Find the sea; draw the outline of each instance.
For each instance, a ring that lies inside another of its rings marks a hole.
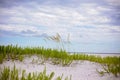
[[[74,54],[81,54],[94,55],[103,57],[112,56],[110,57],[116,56],[120,57],[120,53],[98,53],[86,52],[68,52],[68,53],[72,54],[76,53]]]

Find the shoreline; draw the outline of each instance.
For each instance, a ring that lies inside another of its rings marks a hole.
[[[117,56],[115,57],[120,57],[120,54],[109,53],[111,54],[106,53],[98,54],[100,53],[96,54],[92,53],[94,54],[89,54],[87,55],[92,55],[104,57],[108,57],[106,56],[112,57]]]
[[[111,56],[109,57],[114,57],[115,56],[120,57],[120,53],[75,53],[76,54],[80,54],[91,55],[104,57]],[[73,53],[69,53],[70,55],[75,54]]]

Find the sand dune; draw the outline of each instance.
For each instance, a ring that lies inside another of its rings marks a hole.
[[[102,66],[100,64],[88,61],[73,61],[73,63],[69,66],[63,67],[59,65],[54,65],[50,63],[50,61],[45,62],[47,63],[41,64],[38,62],[33,63],[33,61],[32,63],[33,58],[37,60],[37,56],[32,56],[31,58],[27,57],[25,58],[23,62],[17,61],[18,60],[14,61],[5,61],[1,64],[0,65],[0,66],[2,70],[4,66],[10,66],[11,69],[14,65],[15,65],[17,69],[22,70],[26,70],[27,73],[32,72],[39,72],[43,71],[46,66],[47,72],[48,74],[52,72],[55,72],[55,76],[61,76],[63,74],[65,78],[66,76],[70,77],[70,75],[72,76],[72,80],[119,80],[120,78],[120,76],[116,78],[117,77],[113,77],[115,76],[111,74],[106,74],[103,76],[100,75],[96,70],[96,69],[98,70],[102,70]],[[55,80],[55,77],[54,78]]]

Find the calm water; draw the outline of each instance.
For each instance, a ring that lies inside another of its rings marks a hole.
[[[120,53],[87,53],[89,52],[83,53],[84,52],[80,53],[82,52],[77,52],[77,53],[80,54],[84,53],[82,54],[94,55],[103,57],[110,56],[116,56],[120,57]],[[68,52],[71,54],[72,54],[76,52]]]

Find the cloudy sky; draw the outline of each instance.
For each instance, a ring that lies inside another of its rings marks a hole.
[[[58,33],[62,36],[63,41],[66,42],[68,34],[70,35],[70,44],[64,44],[65,47],[67,51],[84,52],[97,52],[116,53],[120,53],[120,0],[0,0],[0,45],[17,44],[21,46],[41,46],[54,48],[57,47],[57,44],[51,41],[47,41],[47,43],[44,39],[48,36],[52,36]]]

